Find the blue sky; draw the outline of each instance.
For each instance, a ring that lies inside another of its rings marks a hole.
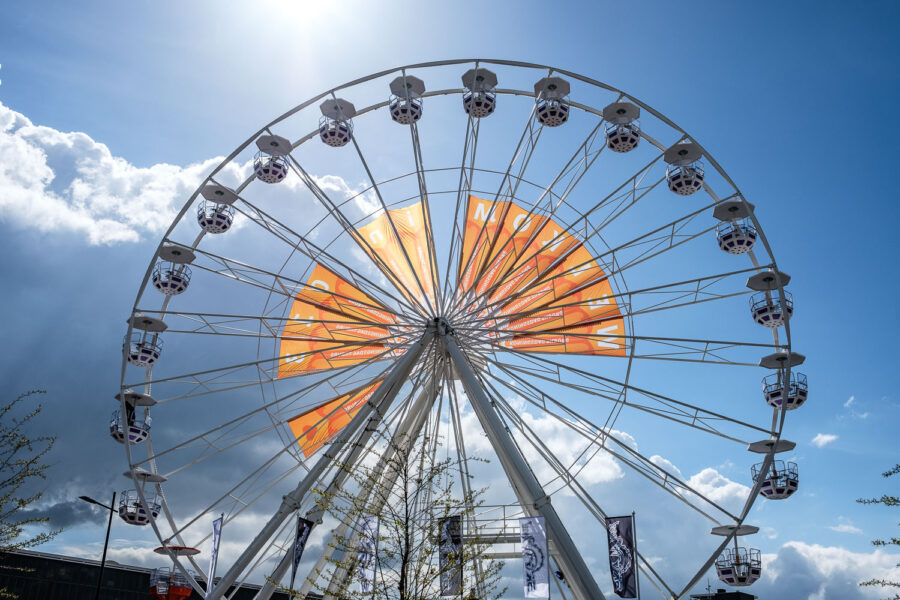
[[[121,484],[122,458],[112,454],[104,431],[111,389],[118,387],[118,346],[135,292],[164,227],[146,215],[181,206],[203,175],[259,126],[320,91],[368,73],[408,63],[459,57],[495,57],[554,65],[608,82],[661,111],[706,146],[754,204],[782,268],[792,274],[797,311],[792,328],[797,351],[805,352],[812,399],[791,418],[785,436],[796,441],[802,492],[765,516],[779,535],[757,544],[785,566],[757,592],[774,599],[785,584],[824,598],[866,597],[852,585],[855,573],[899,562],[874,553],[869,541],[896,526],[896,515],[853,502],[897,486],[879,475],[898,460],[900,410],[894,341],[898,332],[897,285],[893,267],[898,213],[895,182],[900,128],[896,33],[900,7],[885,1],[856,6],[835,2],[754,3],[550,3],[272,2],[258,3],[4,3],[0,31],[0,118],[17,113],[42,128],[29,139],[46,153],[46,171],[17,171],[29,149],[9,141],[17,128],[0,120],[0,245],[5,293],[0,301],[8,320],[0,335],[6,351],[0,357],[4,397],[35,387],[47,389],[45,426],[60,436],[49,499],[60,504],[82,493],[100,496]],[[68,223],[36,209],[44,192],[62,193],[84,160],[99,164],[92,192],[132,208],[140,223],[119,214],[117,223]],[[49,551],[63,551],[92,542],[99,530],[76,519]],[[140,207],[127,203],[144,187],[162,182]],[[131,532],[122,524],[117,541],[125,554]],[[42,176],[46,184],[33,194],[23,192]],[[819,435],[836,437],[819,447],[811,442]],[[116,181],[99,181],[114,172]]]

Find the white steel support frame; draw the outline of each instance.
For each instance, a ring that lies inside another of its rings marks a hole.
[[[279,508],[208,595],[205,600],[219,600],[232,585],[243,571],[263,549],[265,545],[289,516],[300,507],[300,504],[318,477],[333,464],[335,451],[342,447],[356,432],[360,425],[366,422],[366,441],[373,433],[426,347],[433,342],[435,329],[430,323],[421,339],[410,347],[398,361],[382,384],[367,403],[363,406],[348,426],[337,435],[332,443],[293,491],[285,495]],[[358,455],[363,452],[365,443],[362,439],[352,452],[348,462],[353,463]]]
[[[394,469],[388,469],[390,463],[399,452],[406,452],[411,444],[416,441],[430,414],[438,395],[436,383],[438,377],[436,373],[432,379],[432,388],[423,390],[413,407],[411,406],[404,425],[409,430],[398,429],[391,447],[372,471],[374,481],[388,471],[383,480],[363,492],[369,495],[371,509],[368,514],[380,514],[400,473]],[[332,575],[327,588],[326,598],[335,599],[339,584],[351,574],[356,564],[356,556],[350,556]],[[323,553],[301,590],[301,597],[305,598],[311,587],[310,577],[324,566],[326,552]],[[348,547],[357,548],[359,537],[358,531],[353,537]],[[354,523],[345,523],[344,533],[334,535],[343,535]],[[332,554],[334,549],[330,544],[326,554]]]
[[[523,509],[531,516],[543,516],[546,522],[549,540],[553,542],[556,551],[554,558],[565,573],[576,600],[605,600],[604,596],[554,508],[548,496],[514,443],[508,431],[504,426],[458,345],[450,327],[442,322],[439,334],[454,366],[458,371],[470,402],[495,451]]]
[[[405,448],[411,441],[416,439],[437,396],[437,383],[432,375],[426,382],[417,398],[412,404],[393,435],[387,451],[379,460],[372,473],[381,474],[399,448]],[[268,600],[274,592],[278,583],[282,580],[291,564],[293,556],[293,547],[289,547],[276,567],[256,596],[254,600]],[[334,547],[326,540],[321,555],[300,588],[300,597],[305,598],[311,590],[311,575],[322,570],[334,551]],[[349,474],[346,468],[340,468],[323,495],[328,497],[343,484]],[[322,522],[323,510],[317,507],[306,514],[305,518],[313,522],[315,527]],[[330,534],[332,539],[345,536],[352,523],[344,521]],[[389,478],[384,485],[393,486],[393,480]]]

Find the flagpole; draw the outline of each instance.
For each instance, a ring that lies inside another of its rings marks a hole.
[[[636,520],[636,518],[634,510],[632,513],[632,547],[635,558],[635,575],[637,599],[640,600],[640,580],[639,555],[637,552]]]
[[[213,588],[217,563],[219,544],[221,537],[221,531],[224,524],[224,513],[221,513],[219,520],[219,533],[218,537],[215,535],[216,521],[213,522],[213,546],[211,556],[211,562],[208,577],[206,592],[204,598],[208,597]]]
[[[296,527],[294,543],[290,550],[292,565],[292,571],[289,589],[291,590],[291,597],[292,599],[296,597],[294,591],[295,579],[297,570],[298,562],[296,559],[298,539],[300,534],[301,518],[299,511],[297,511],[297,525]]]

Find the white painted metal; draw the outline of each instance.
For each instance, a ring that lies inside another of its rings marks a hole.
[[[256,144],[260,151],[271,156],[284,156],[288,155],[292,148],[290,141],[283,137],[273,134],[260,136],[256,141]]]
[[[454,338],[446,323],[442,323],[441,339],[455,366],[459,372],[469,400],[494,449],[497,453],[506,474],[524,510],[531,516],[543,516],[546,520],[549,537],[553,541],[558,552],[555,557],[566,573],[575,596],[578,600],[603,600],[604,596],[591,574],[590,570],[572,541],[563,523],[542,487],[515,445],[499,418]]]
[[[435,328],[429,327],[419,341],[408,349],[406,353],[396,364],[389,375],[370,400],[363,406],[350,424],[336,436],[332,445],[318,460],[306,476],[291,493],[285,496],[278,511],[270,519],[218,583],[206,596],[206,600],[218,600],[235,582],[239,576],[261,550],[287,517],[299,508],[302,501],[319,475],[331,466],[335,457],[333,448],[340,448],[365,422],[367,432],[371,435],[405,381],[409,376],[418,359],[427,346],[433,342]],[[354,448],[354,452],[362,453],[364,447],[358,443]]]
[[[682,142],[671,147],[665,151],[664,156],[665,162],[671,165],[678,166],[686,166],[698,160],[702,155],[702,150],[697,144],[690,142]]]
[[[612,124],[621,125],[630,123],[640,117],[640,107],[630,102],[615,102],[605,107],[602,112],[604,119]]]
[[[201,194],[206,200],[221,204],[232,205],[238,198],[237,194],[231,188],[217,184],[208,184],[201,189]]]
[[[432,376],[423,386],[418,398],[410,407],[405,418],[398,427],[388,446],[387,451],[379,460],[377,465],[372,469],[373,479],[383,472],[398,450],[404,448],[417,439],[427,416],[437,396],[436,380]],[[254,598],[258,600],[269,600],[291,564],[292,552],[288,551],[284,554],[273,572],[267,577],[266,582]],[[306,598],[312,587],[310,577],[323,571],[336,547],[326,538],[320,555],[307,578],[303,579],[299,589],[299,597]],[[332,497],[335,491],[340,488],[349,474],[347,469],[339,469],[337,474],[325,490],[324,497]],[[352,523],[341,522],[328,538],[342,538],[346,535]],[[322,523],[323,511],[319,506],[304,516],[318,525]],[[384,482],[384,487],[391,487],[394,481],[390,477]],[[373,513],[379,513],[378,509],[374,506]]]

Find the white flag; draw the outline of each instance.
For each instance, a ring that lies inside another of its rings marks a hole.
[[[357,576],[360,586],[360,592],[366,594],[374,592],[377,553],[379,522],[378,516],[368,516],[363,519],[360,533],[357,557]]]
[[[528,517],[519,519],[522,548],[524,582],[524,597],[532,599],[549,599],[550,595],[549,582],[549,558],[544,517]]]
[[[224,514],[213,522],[213,534],[210,567],[208,573],[208,578],[205,597],[208,597],[213,587],[220,539]]]

